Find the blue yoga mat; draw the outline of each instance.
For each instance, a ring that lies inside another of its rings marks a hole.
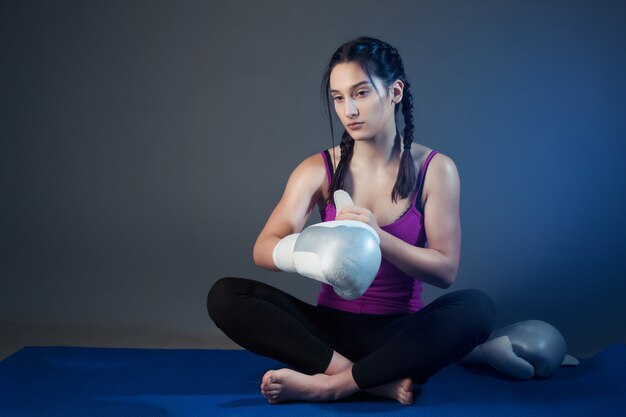
[[[470,367],[454,365],[445,368],[422,386],[413,405],[403,406],[396,402],[359,393],[339,402],[268,404],[260,393],[261,376],[269,369],[278,369],[284,364],[242,350],[187,350],[54,347],[26,347],[0,362],[0,416],[261,416],[344,416],[348,414],[392,413],[397,416],[626,416],[626,344],[615,344],[593,357],[582,359],[579,367],[561,367],[549,379],[522,381],[513,380],[484,365]]]

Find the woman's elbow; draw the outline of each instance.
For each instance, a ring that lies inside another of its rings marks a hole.
[[[281,271],[275,265],[273,259],[273,249],[276,243],[277,242],[271,242],[269,243],[258,240],[255,245],[253,249],[253,260],[256,266],[265,269],[273,271]]]
[[[265,264],[264,259],[265,258],[264,254],[264,250],[265,246],[263,243],[263,239],[259,236],[255,242],[254,246],[253,247],[252,254],[253,260],[255,265],[261,267]]]
[[[265,256],[263,255],[262,246],[257,243],[254,247],[252,253],[254,264],[259,267],[265,268],[266,266]]]
[[[259,256],[256,247],[256,245],[253,249],[252,253],[253,261],[256,266],[259,266]]]
[[[439,283],[438,287],[445,289],[449,288],[455,281],[458,273],[458,263],[451,263],[442,272],[439,277]]]
[[[457,277],[458,273],[458,262],[453,262],[452,264],[444,276],[444,287],[442,288],[446,289],[450,287],[455,281]]]
[[[454,282],[456,278],[456,276],[451,276],[453,277],[444,277],[440,286],[440,288],[444,289],[448,289]]]

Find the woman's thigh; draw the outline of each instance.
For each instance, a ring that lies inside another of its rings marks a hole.
[[[486,323],[485,327],[490,328],[495,313],[491,301],[480,292],[475,290],[461,290],[447,293],[434,300],[423,308],[414,313],[410,313],[376,317],[365,317],[358,325],[357,338],[354,346],[357,360],[366,356],[380,348],[406,329],[412,328],[421,330],[418,334],[408,333],[404,339],[404,344],[417,343],[422,340],[429,339],[429,333],[443,330],[438,326],[444,326],[450,332],[461,334],[465,327],[472,327],[477,324]]]
[[[491,300],[486,294],[476,290],[462,290],[446,294],[416,313],[398,318],[366,335],[359,345],[359,358],[352,370],[354,379],[361,389],[365,389],[385,384],[402,378],[411,377],[415,383],[423,383],[442,368],[459,360],[487,338],[491,330],[495,309]]]
[[[334,349],[342,354],[347,353],[342,339],[342,322],[329,311],[307,303],[283,291],[262,282],[243,278],[228,277],[218,280],[212,287],[207,298],[207,307],[210,317],[225,334],[246,349],[259,354],[280,360],[285,363],[310,373],[323,372],[330,361]]]

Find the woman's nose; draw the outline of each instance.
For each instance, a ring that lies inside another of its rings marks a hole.
[[[346,117],[351,118],[357,115],[358,113],[357,107],[355,102],[354,101],[350,99],[346,99],[345,102],[345,113]]]

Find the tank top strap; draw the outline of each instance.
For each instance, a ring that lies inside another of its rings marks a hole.
[[[421,167],[417,182],[417,190],[414,199],[413,204],[418,211],[422,212],[421,205],[421,197],[423,186],[425,179],[427,169],[432,159],[436,154],[441,152],[434,150],[429,154]]]
[[[331,185],[334,172],[333,166],[330,154],[328,150],[325,150],[321,152],[321,153],[325,162],[326,172],[328,180],[328,187],[330,190],[330,185]]]

